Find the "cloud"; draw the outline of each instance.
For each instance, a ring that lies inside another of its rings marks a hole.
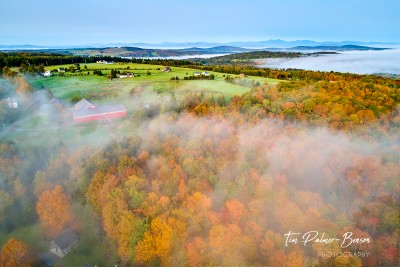
[[[291,68],[321,71],[330,71],[345,72],[361,74],[386,73],[400,74],[400,49],[390,49],[392,50],[372,51],[360,51],[344,52],[340,54],[328,55],[311,56],[299,58],[278,58],[264,59],[259,67],[276,68]]]

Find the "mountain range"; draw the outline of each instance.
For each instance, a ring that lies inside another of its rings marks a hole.
[[[179,48],[164,48],[160,49],[154,48],[130,47],[131,46],[115,47],[104,47],[98,48],[94,47],[88,48],[44,48],[25,45],[27,46],[17,46],[4,51],[40,52],[69,55],[90,56],[111,56],[116,57],[139,58],[180,58],[211,57],[224,55],[250,52],[256,53],[262,51],[276,52],[275,57],[281,55],[286,58],[286,52],[295,52],[308,53],[312,52],[329,53],[334,53],[346,51],[356,51],[379,50],[388,49],[379,47],[363,46],[351,44],[352,45],[338,45],[296,46],[288,48],[280,48],[276,47],[264,48],[246,48],[235,46],[229,46],[225,45],[206,48],[199,47]]]
[[[287,41],[279,39],[274,39],[272,40],[263,41],[233,42],[224,43],[212,42],[165,42],[156,44],[144,43],[98,43],[83,45],[67,45],[63,46],[57,45],[34,45],[30,44],[18,45],[0,45],[0,50],[43,49],[47,48],[50,49],[61,49],[84,48],[95,48],[118,47],[132,47],[165,49],[192,48],[190,47],[205,48],[209,48],[221,46],[225,46],[249,48],[257,49],[269,47],[276,48],[292,48],[298,46],[336,46],[353,45],[377,47],[399,47],[400,43],[386,42],[368,42],[346,41],[334,42],[336,41],[327,41],[321,42],[309,40],[303,40]]]

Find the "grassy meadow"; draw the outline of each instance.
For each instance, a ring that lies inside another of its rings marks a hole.
[[[172,71],[168,73],[162,71],[165,67],[161,65],[155,65],[127,63],[104,64],[92,63],[86,65],[88,70],[84,70],[85,63],[80,65],[81,69],[80,73],[75,73],[76,76],[60,77],[56,76],[45,78],[40,78],[31,82],[32,86],[39,89],[41,88],[50,89],[53,93],[55,97],[66,100],[73,95],[83,96],[94,92],[109,91],[114,89],[123,94],[138,86],[158,92],[174,92],[178,94],[184,94],[191,91],[197,92],[202,91],[212,94],[220,95],[222,94],[229,98],[234,95],[239,95],[250,90],[250,88],[238,85],[229,84],[224,82],[224,78],[227,74],[212,72],[208,73],[215,75],[215,80],[195,80],[185,81],[183,77],[193,75],[194,72],[202,72],[194,69],[175,67],[171,67]],[[106,77],[112,69],[118,69],[121,73],[125,71],[136,74],[134,78],[118,78],[111,81]],[[46,67],[46,70],[55,70],[59,68],[68,68],[73,65],[58,65]],[[248,77],[245,79],[257,81],[261,83],[266,82],[266,78],[260,77]],[[101,70],[104,76],[91,75],[94,70]],[[277,83],[279,80],[269,79],[268,83]],[[170,81],[174,77],[178,77],[180,81]],[[230,75],[233,77],[239,77],[239,75]],[[86,77],[88,71],[90,75]],[[146,74],[150,71],[151,75]],[[151,82],[151,86],[147,85]],[[78,76],[81,74],[85,76]]]
[[[80,64],[82,72],[71,75],[68,71],[63,78],[56,73],[51,77],[44,77],[40,76],[29,80],[33,88],[39,91],[41,100],[40,106],[35,112],[26,114],[23,118],[13,124],[3,138],[14,141],[22,147],[26,145],[36,146],[45,145],[55,145],[62,141],[72,150],[83,145],[90,145],[96,147],[100,147],[112,140],[119,139],[136,131],[136,123],[143,114],[143,105],[162,105],[173,95],[179,100],[186,94],[203,92],[216,97],[222,95],[229,99],[235,95],[240,95],[249,91],[249,87],[225,82],[223,77],[228,74],[213,72],[208,72],[215,75],[215,80],[184,80],[184,76],[190,76],[198,70],[178,67],[171,67],[172,71],[168,73],[162,71],[165,66],[142,64],[126,63],[104,64],[91,63],[86,65],[88,70],[83,70],[85,64]],[[74,124],[72,116],[73,98],[77,99],[86,98],[96,104],[123,104],[127,110],[127,116],[122,119],[114,119],[110,125],[101,125],[96,122],[81,124]],[[63,101],[66,107],[63,113],[54,112],[54,108],[45,94],[48,89],[55,97]],[[111,81],[106,76],[113,69],[135,73],[135,78],[116,78]],[[68,68],[73,65],[48,66],[45,70],[55,70],[59,68]],[[267,79],[260,77],[246,77],[246,79],[266,83]],[[86,74],[101,69],[104,76]],[[276,83],[280,80],[268,79],[268,83]],[[171,80],[171,77],[179,77],[179,81]],[[146,75],[149,70],[152,75]],[[239,75],[230,75],[235,78]]]

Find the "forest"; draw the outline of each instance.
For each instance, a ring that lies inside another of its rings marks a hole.
[[[193,59],[194,63],[195,62],[201,63],[205,65],[227,65],[231,64],[244,65],[248,65],[250,66],[254,64],[254,59],[278,58],[294,58],[310,56],[316,55],[333,54],[337,54],[337,52],[329,52],[325,51],[317,52],[295,52],[273,51],[254,51],[248,52],[238,53],[220,56],[203,59]]]
[[[106,258],[113,259],[121,266],[394,266],[398,263],[400,242],[399,199],[400,188],[399,183],[400,89],[398,80],[375,76],[294,70],[278,70],[225,66],[192,66],[197,69],[284,79],[278,85],[254,84],[250,92],[227,99],[202,93],[188,94],[181,100],[172,97],[153,108],[152,112],[138,116],[134,113],[128,115],[132,125],[132,132],[101,147],[83,146],[77,149],[69,148],[60,137],[58,145],[49,147],[22,146],[16,141],[0,142],[0,239],[1,243],[0,266],[40,266],[38,255],[47,249],[46,244],[66,228],[75,229],[82,242],[76,253],[89,254],[93,243],[102,247]],[[338,242],[287,243],[285,234],[291,232],[304,233],[316,230],[327,238],[342,239],[345,234],[352,233],[352,243],[345,247]],[[32,225],[40,225],[39,240],[25,241],[7,234]],[[23,83],[22,77],[6,77],[18,93],[28,98],[35,89]],[[367,257],[347,255],[363,255],[368,252]]]
[[[100,60],[110,61],[127,62],[147,64],[154,64],[156,65],[161,64],[167,66],[179,66],[193,64],[197,64],[190,61],[185,60],[163,59],[140,59],[136,58],[130,59],[126,59],[119,57],[115,57],[103,55],[89,56],[67,55],[53,53],[37,52],[36,53],[30,52],[0,52],[0,68],[2,69],[5,67],[11,68],[12,67],[19,67],[22,65],[27,65],[38,68],[41,65],[47,66],[52,65],[72,64],[79,63],[94,63]]]

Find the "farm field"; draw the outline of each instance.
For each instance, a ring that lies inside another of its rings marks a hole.
[[[198,70],[186,68],[171,67],[172,71],[168,73],[161,71],[165,66],[158,65],[136,64],[131,63],[101,64],[85,64],[91,73],[96,69],[101,69],[104,74],[113,69],[125,70],[127,67],[137,76],[133,78],[116,78],[111,81],[105,76],[91,75],[83,75],[59,77],[57,74],[51,77],[39,77],[30,79],[29,82],[36,91],[41,102],[40,108],[14,123],[7,133],[2,135],[4,139],[16,142],[21,147],[25,145],[39,146],[44,144],[49,145],[56,145],[61,139],[72,150],[80,147],[84,144],[99,147],[113,140],[121,140],[126,134],[130,135],[136,131],[135,123],[143,114],[144,105],[156,106],[168,102],[172,95],[179,100],[189,93],[203,93],[217,97],[223,95],[228,100],[233,96],[248,92],[252,88],[226,82],[224,78],[227,74],[212,72],[215,76],[215,80],[183,80],[183,77],[191,75]],[[73,98],[78,99],[85,98],[96,104],[123,104],[127,110],[127,116],[122,119],[113,120],[110,125],[100,125],[96,122],[83,124],[74,124],[71,110],[74,104]],[[62,101],[66,108],[63,114],[56,113],[45,93],[48,89],[54,96]],[[258,81],[262,84],[266,82],[267,78],[257,77],[246,77],[246,79]],[[67,68],[72,65],[46,66],[47,71],[60,68]],[[267,83],[274,84],[280,80],[269,79]],[[177,76],[181,79],[176,81],[170,79]],[[147,75],[147,70],[151,70],[151,75]],[[82,69],[84,64],[80,64]],[[235,77],[239,75],[231,75]]]
[[[184,76],[188,76],[193,74],[193,72],[202,72],[199,70],[189,68],[175,67],[171,67],[172,71],[168,73],[161,71],[166,67],[162,65],[139,64],[137,63],[132,63],[118,62],[120,63],[106,64],[96,63],[80,64],[81,72],[85,74],[84,66],[86,65],[90,72],[94,70],[104,70],[104,74],[108,74],[112,68],[113,69],[125,70],[129,72],[133,72],[136,76],[138,73],[142,77],[135,77],[141,79],[150,80],[156,80],[160,79],[163,80],[167,80],[177,75],[182,80]],[[45,66],[45,70],[56,70],[59,68],[65,68],[67,69],[74,64],[65,64],[63,65],[59,65]],[[210,74],[216,75],[216,80],[223,80],[223,73],[209,71]],[[265,80],[265,78],[252,76],[251,79],[253,80],[260,81],[260,82]],[[145,78],[147,71],[151,71],[153,74]],[[239,76],[237,75],[230,75],[233,76]],[[273,82],[273,80],[270,81]]]
[[[184,95],[192,92],[197,93],[202,91],[207,94],[217,96],[223,95],[228,99],[235,95],[240,95],[250,90],[252,88],[225,82],[224,79],[227,74],[212,72],[208,73],[215,76],[214,80],[184,80],[184,76],[191,76],[195,72],[202,72],[194,69],[175,67],[171,67],[172,71],[168,73],[162,71],[165,66],[155,65],[126,63],[104,64],[93,63],[91,64],[86,64],[88,70],[73,74],[73,76],[59,77],[57,73],[54,77],[42,77],[34,79],[30,82],[33,87],[37,89],[49,89],[55,97],[64,101],[71,101],[73,96],[77,99],[86,98],[97,102],[120,101],[125,105],[127,109],[131,108],[132,97],[130,97],[134,91],[139,92],[143,101],[152,101],[162,96],[174,94],[176,98],[180,98]],[[105,76],[110,73],[111,69],[116,69],[136,74],[134,78],[116,78],[111,81]],[[258,82],[261,84],[267,82],[267,78],[249,76],[244,79]],[[46,70],[55,70],[59,68],[69,68],[71,65],[46,66]],[[104,76],[92,75],[94,70],[101,70]],[[268,84],[276,84],[280,80],[272,79],[268,79]],[[179,81],[171,80],[174,77],[178,77]],[[230,75],[233,77],[239,77],[239,75]],[[83,69],[84,64],[81,64],[81,69]],[[146,74],[149,70],[151,75]],[[91,74],[86,76],[87,72]]]

